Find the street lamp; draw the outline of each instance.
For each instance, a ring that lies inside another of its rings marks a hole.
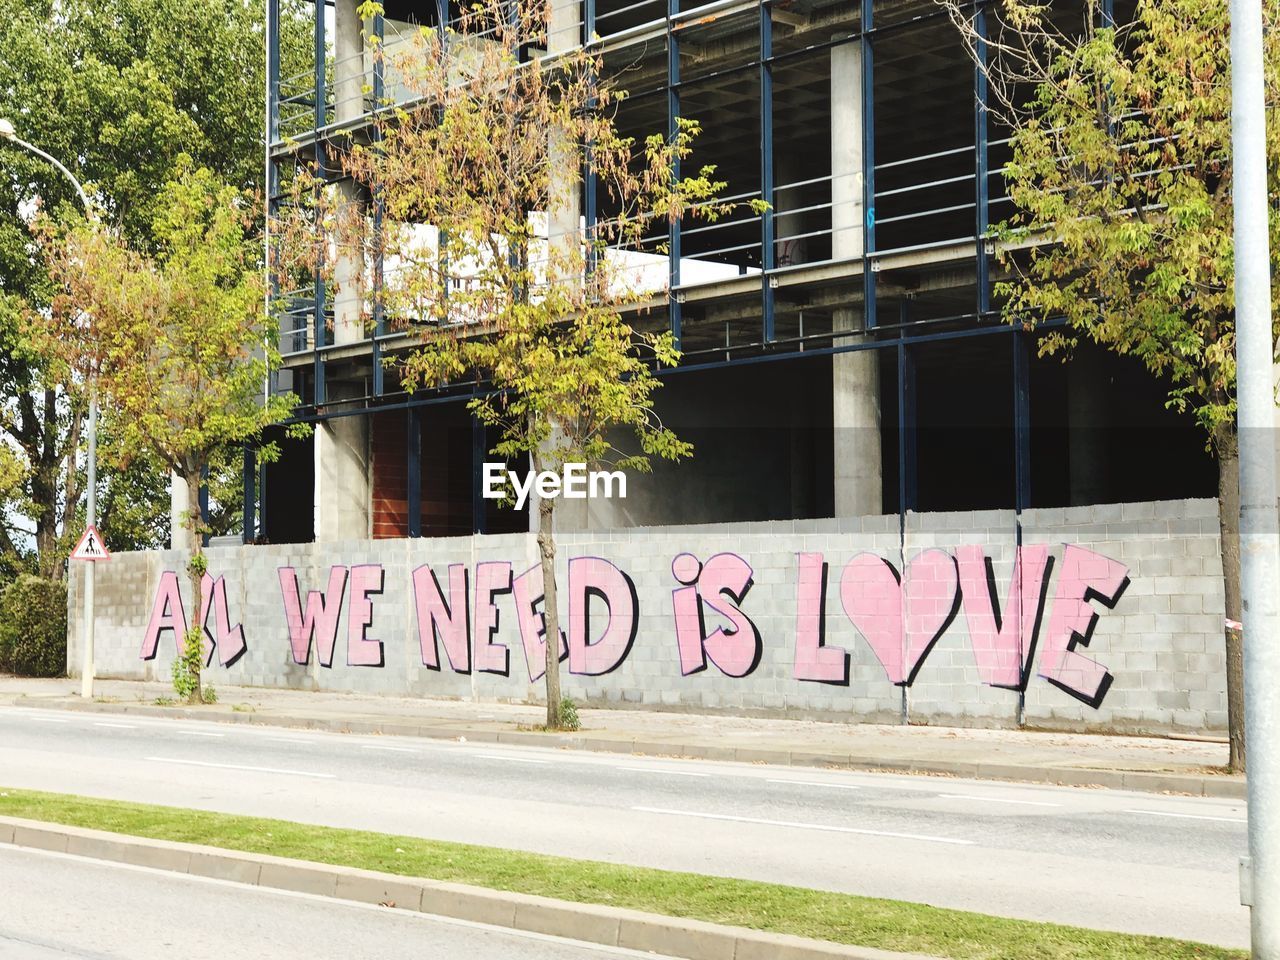
[[[83,699],[92,699],[94,676],[94,613],[95,561],[86,563],[84,595],[84,634],[81,695]],[[48,162],[62,173],[74,187],[85,209],[87,220],[96,227],[98,221],[94,209],[82,185],[66,166],[48,153],[18,137],[12,122],[6,118],[0,118],[0,138],[23,148]],[[96,525],[96,459],[98,408],[95,377],[91,375],[89,381],[90,400],[87,437],[88,447],[87,470],[87,526]]]

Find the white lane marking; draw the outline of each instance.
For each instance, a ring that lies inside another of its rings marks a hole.
[[[117,729],[136,729],[136,726],[132,724],[128,724],[107,722],[94,722],[93,726]]]
[[[176,731],[182,735],[212,738],[223,738],[226,734],[215,732],[211,732],[192,730],[180,730]]]
[[[853,790],[862,789],[857,785],[853,785],[837,783],[830,783],[815,781],[769,778],[766,782],[778,784],[785,784],[801,786],[811,786]]]
[[[532,764],[546,764],[551,762],[547,760],[488,754],[475,754],[478,758],[502,761],[514,762]]]
[[[31,716],[27,719],[38,722],[51,723],[57,723],[61,724],[70,722],[65,718],[59,718],[35,716]]]
[[[938,794],[939,798],[946,799],[967,800],[979,802],[987,802],[1046,807],[1060,807],[1061,804],[1052,802],[1024,800],[986,796],[958,794]]]
[[[335,774],[297,770],[201,761],[178,758],[158,757],[147,757],[143,759],[154,762],[169,763],[215,768],[279,774],[331,779],[337,778]]]
[[[123,872],[150,876],[165,887],[180,888],[182,884],[223,888],[245,898],[275,899],[305,901],[321,905],[327,913],[349,911],[387,917],[389,912],[383,905],[352,900],[337,900],[329,896],[266,886],[249,885],[236,881],[190,874],[176,874],[171,870],[100,859],[31,847],[0,845],[0,858],[19,860],[56,860],[81,864],[84,871]],[[487,924],[470,920],[401,909],[395,912],[397,922],[426,927],[448,926],[488,932],[497,939],[523,940],[562,945],[573,950],[573,955],[627,958],[631,960],[678,960],[674,957],[622,947],[615,947],[505,926]],[[0,936],[0,946],[9,943]]]
[[[700,772],[636,766],[622,766],[617,769],[635,772],[663,775],[669,774],[673,775],[695,777],[709,777],[710,773]]]
[[[360,744],[361,749],[397,752],[413,754],[419,752],[411,748],[369,744]]]
[[[777,820],[643,806],[632,806],[633,811],[679,816],[695,817],[707,819],[833,832],[876,836],[960,845],[973,845],[976,841],[935,836],[847,827],[832,825]]]
[[[316,743],[316,741],[298,738],[267,737],[266,739],[271,742],[310,745]]]
[[[1190,819],[1243,824],[1247,823],[1247,819],[1188,814],[1138,809],[1127,809],[1125,813],[1140,815]]]

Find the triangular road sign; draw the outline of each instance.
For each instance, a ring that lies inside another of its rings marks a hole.
[[[71,560],[95,561],[110,560],[110,554],[105,546],[102,536],[95,526],[89,525],[71,554]]]

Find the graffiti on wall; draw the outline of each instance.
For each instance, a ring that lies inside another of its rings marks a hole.
[[[921,550],[900,570],[884,557],[864,551],[834,571],[823,553],[807,552],[796,555],[793,679],[846,687],[850,681],[851,650],[828,637],[828,610],[837,606],[869,649],[891,685],[911,687],[940,637],[962,616],[980,681],[993,687],[1024,691],[1039,652],[1039,677],[1093,708],[1100,706],[1113,680],[1107,666],[1084,654],[1103,610],[1114,608],[1129,584],[1128,569],[1117,561],[1081,547],[1067,544],[1057,562],[1046,545],[1018,545],[1008,582],[999,582],[992,559],[981,546]],[[474,565],[420,566],[410,576],[420,664],[430,670],[510,676],[513,656],[501,627],[503,610],[512,615],[529,682],[538,681],[546,670],[547,642],[541,565],[516,575],[511,562],[486,561]],[[700,558],[686,551],[673,557],[670,638],[682,677],[713,669],[731,678],[748,677],[759,667],[766,641],[750,612],[755,573],[748,559],[728,551]],[[295,567],[277,570],[284,626],[293,662],[333,667],[345,608],[345,660],[348,667],[384,667],[386,638],[380,637],[374,612],[387,584],[381,564],[331,565],[323,587],[304,590]],[[568,561],[567,618],[556,643],[571,675],[598,677],[624,665],[639,634],[641,608],[634,581],[622,568],[599,556],[576,556]],[[207,662],[232,667],[248,650],[242,625],[231,626],[225,578],[205,575],[201,616]],[[187,629],[176,572],[161,575],[143,640],[141,657],[155,658],[162,634],[170,630],[178,646]],[[1057,582],[1047,626],[1043,622],[1055,573]]]

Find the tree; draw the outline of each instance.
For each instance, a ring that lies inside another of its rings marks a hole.
[[[471,8],[456,29],[420,31],[410,51],[385,59],[419,106],[379,111],[367,143],[352,143],[339,152],[342,169],[382,210],[375,230],[366,203],[353,203],[320,191],[330,242],[319,249],[362,261],[370,251],[382,254],[389,266],[383,283],[368,295],[388,316],[419,325],[424,336],[399,364],[405,389],[435,388],[470,378],[482,388],[469,410],[501,434],[493,452],[505,458],[529,456],[535,471],[558,471],[570,461],[646,471],[653,456],[676,460],[692,452],[653,413],[654,366],[672,366],[680,357],[670,332],[638,331],[622,313],[658,292],[641,278],[643,265],[665,264],[665,256],[634,253],[646,229],[687,215],[715,218],[725,211],[712,167],[704,167],[694,176],[675,178],[676,161],[689,157],[699,125],[686,119],[671,140],[657,134],[641,142],[618,133],[614,112],[626,95],[602,75],[601,59],[576,48],[545,57],[549,9],[543,3],[495,3]],[[544,591],[547,727],[560,727],[559,624],[555,578],[554,499],[539,498],[537,538]],[[584,238],[574,202],[588,161],[613,214]],[[307,252],[317,249],[309,222],[302,222],[291,247]],[[364,3],[360,14],[368,19],[381,11],[377,3]],[[315,184],[296,183],[300,200]]]
[[[1240,583],[1239,505],[1233,269],[1228,11],[1226,0],[1138,0],[1133,22],[1116,26],[1105,20],[1095,0],[1084,3],[1079,21],[1047,6],[1004,0],[1000,29],[982,45],[971,13],[953,0],[943,0],[989,80],[996,114],[1010,127],[1013,158],[1003,171],[1017,212],[999,231],[1008,279],[996,287],[1007,319],[1030,326],[1062,318],[1067,326],[1050,330],[1041,341],[1042,354],[1068,350],[1083,336],[1118,354],[1132,356],[1169,384],[1167,406],[1194,414],[1219,465],[1219,511],[1227,623],[1225,630],[1231,771],[1245,770],[1242,637]],[[1267,0],[1267,99],[1280,94],[1280,3]],[[1280,193],[1280,129],[1268,129],[1272,197]],[[1277,249],[1280,220],[1272,206],[1272,250]]]
[[[265,377],[279,362],[276,340],[265,310],[260,241],[252,235],[255,206],[241,191],[183,157],[176,175],[158,194],[151,234],[157,243],[154,254],[137,251],[118,234],[86,221],[60,228],[46,220],[37,231],[56,291],[49,314],[33,314],[31,335],[62,382],[95,382],[101,400],[115,410],[120,452],[155,460],[187,481],[190,552],[191,611],[183,655],[174,662],[174,686],[192,702],[202,702],[201,667],[205,659],[201,618],[204,561],[199,490],[201,477],[221,448],[257,439],[265,427],[288,416],[297,400],[289,396],[263,396]]]
[[[161,187],[184,152],[238,186],[250,189],[262,180],[263,4],[249,0],[33,0],[0,0],[0,90],[4,90],[3,114],[17,125],[19,135],[63,160],[90,189],[106,222],[139,250],[153,250],[156,241],[151,232]],[[0,499],[0,569],[27,563],[32,546],[40,575],[60,580],[67,551],[77,534],[76,513],[84,492],[83,468],[76,463],[86,405],[82,396],[65,392],[49,378],[40,358],[24,341],[22,319],[28,310],[47,309],[55,292],[40,257],[34,256],[26,222],[35,203],[51,216],[80,216],[80,206],[69,183],[44,161],[0,140],[0,163],[5,189],[0,192],[0,430],[19,458],[21,483]],[[310,4],[283,0],[281,23],[282,70],[291,74],[305,69],[311,55]],[[117,498],[156,488],[156,478],[104,472],[104,494],[118,480]],[[146,460],[134,460],[127,471],[138,475],[155,469]],[[130,505],[137,510],[167,509],[167,499]],[[103,409],[105,435],[114,411]]]

